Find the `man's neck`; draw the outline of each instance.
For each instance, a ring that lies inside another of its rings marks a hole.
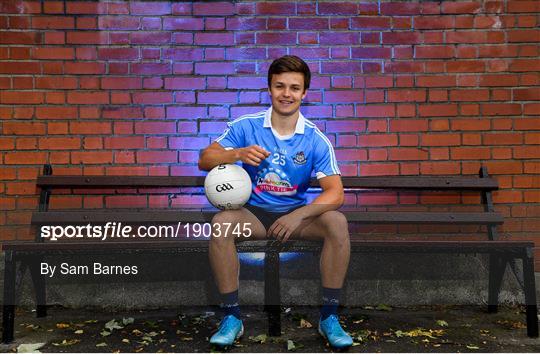
[[[292,116],[283,116],[272,110],[271,117],[271,124],[273,129],[279,134],[283,136],[286,136],[294,133],[296,129],[297,122],[299,118],[299,111],[295,112]]]

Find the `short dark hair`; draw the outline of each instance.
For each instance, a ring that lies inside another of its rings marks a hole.
[[[309,67],[300,57],[292,55],[286,55],[274,60],[270,66],[268,72],[268,87],[272,86],[271,85],[272,76],[276,74],[280,74],[286,72],[298,72],[303,74],[304,78],[304,91],[308,89],[310,85],[311,73]]]

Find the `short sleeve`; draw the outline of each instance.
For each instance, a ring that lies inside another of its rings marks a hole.
[[[241,122],[227,122],[228,127],[221,136],[216,139],[216,140],[222,147],[226,149],[228,148],[233,149],[245,147],[245,136],[244,132],[242,128]]]
[[[331,143],[328,139],[320,130],[316,129],[314,133],[314,171],[317,178],[318,179],[328,176],[335,175],[341,175],[333,147]]]

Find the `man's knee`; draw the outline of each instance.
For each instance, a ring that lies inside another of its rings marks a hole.
[[[348,239],[348,223],[346,218],[344,214],[338,211],[332,210],[334,211],[328,211],[320,215],[320,222],[324,227],[326,231],[326,236],[341,240],[345,240]]]
[[[214,242],[221,242],[234,241],[234,237],[231,233],[232,230],[234,230],[236,225],[242,222],[243,218],[243,213],[239,210],[225,210],[218,213],[213,217],[211,222],[212,226],[212,234],[210,240]]]

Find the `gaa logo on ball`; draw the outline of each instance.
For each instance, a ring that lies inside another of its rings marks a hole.
[[[206,197],[212,205],[222,210],[231,209],[239,209],[248,201],[251,195],[252,185],[250,177],[246,171],[240,166],[232,164],[223,164],[215,167],[209,172],[205,179],[204,185]]]

